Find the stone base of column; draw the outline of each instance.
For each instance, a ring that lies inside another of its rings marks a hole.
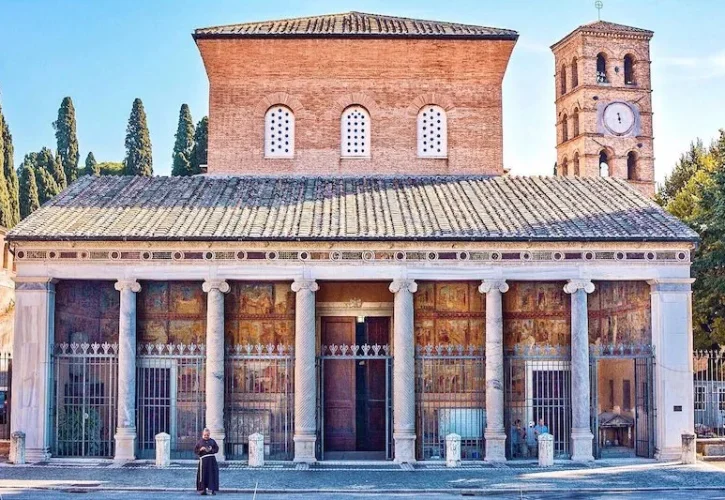
[[[25,453],[25,463],[29,464],[48,461],[51,457],[50,449],[46,448],[26,448]]]
[[[506,462],[506,434],[502,431],[490,431],[486,430],[484,434],[485,436],[485,457],[484,461],[488,463],[499,463]]]
[[[316,435],[295,435],[293,438],[295,445],[294,452],[295,450],[294,458],[294,462],[299,463],[316,463]]]
[[[663,462],[670,461],[680,461],[682,457],[682,451],[680,447],[668,447],[670,448],[658,449],[655,450],[654,458],[659,461]]]
[[[224,448],[225,434],[224,429],[220,430],[210,429],[210,437],[216,441],[219,448],[219,452],[215,455],[218,462],[225,462],[225,455]]]
[[[590,462],[594,460],[593,453],[593,435],[589,429],[572,429],[571,439],[572,451],[571,460],[575,462]]]
[[[394,433],[394,462],[399,464],[404,463],[412,463],[416,462],[415,455],[415,445],[416,435],[408,433]]]
[[[135,454],[135,446],[137,435],[135,427],[129,428],[123,428],[119,427],[114,437],[115,439],[115,452],[114,461],[132,461],[136,459]]]

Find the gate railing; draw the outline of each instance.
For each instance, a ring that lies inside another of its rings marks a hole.
[[[461,459],[466,460],[481,460],[484,455],[484,431],[486,419],[485,402],[485,359],[483,349],[475,346],[449,345],[416,346],[415,362],[416,384],[416,413],[417,455],[419,460],[436,460],[445,458],[445,436],[451,433],[455,433],[461,436]]]
[[[697,350],[693,354],[694,411],[695,433],[700,437],[718,437],[725,436],[725,350]]]
[[[10,439],[10,413],[12,369],[12,352],[0,352],[0,440],[6,440]]]
[[[204,427],[205,409],[205,346],[193,344],[148,344],[137,345],[137,436],[139,458],[152,458],[155,454],[155,436],[162,431],[171,435],[171,458],[194,458],[194,447]]]
[[[117,419],[117,398],[118,344],[61,343],[53,346],[52,355],[53,373],[51,405],[50,413],[53,428],[52,455],[60,457],[114,457],[114,437]]]
[[[281,344],[255,345],[247,344],[226,347],[225,374],[225,426],[226,430],[225,445],[225,456],[230,459],[242,459],[248,457],[248,438],[251,433],[261,433],[264,437],[265,457],[275,460],[291,460],[293,455],[294,411],[294,347]]]

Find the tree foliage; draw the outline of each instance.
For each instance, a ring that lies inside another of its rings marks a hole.
[[[7,183],[4,178],[5,147],[3,136],[0,134],[0,225],[7,227],[11,227],[12,221],[12,208],[9,196]]]
[[[67,183],[73,182],[78,176],[79,151],[76,130],[76,122],[74,106],[71,97],[65,97],[62,101],[59,109],[57,119],[53,124],[57,145],[57,151],[60,157],[60,162],[65,174],[62,179],[54,175],[54,177],[61,188],[65,188]]]
[[[21,219],[24,219],[40,207],[38,191],[36,180],[35,168],[32,161],[28,161],[28,155],[21,165],[20,169],[19,190],[20,212]]]
[[[133,102],[131,113],[128,122],[125,141],[126,155],[124,161],[124,171],[126,175],[152,176],[153,172],[152,149],[145,111],[141,99],[137,98]]]
[[[120,176],[124,175],[124,164],[121,162],[101,162],[97,164],[99,175],[111,175]]]
[[[195,130],[188,104],[182,104],[180,110],[177,131],[175,135],[175,141],[172,158],[172,176],[188,176],[193,174],[192,167],[192,157],[194,146],[194,140]]]
[[[192,155],[192,163],[191,167],[194,174],[198,174],[201,173],[201,165],[207,165],[208,157],[208,117],[204,116],[197,124],[194,134],[194,143]]]
[[[12,135],[0,108],[0,140],[3,144],[3,174],[8,190],[10,208],[9,212],[11,215],[8,227],[12,227],[20,221],[19,196],[18,188],[19,189],[17,173],[14,167],[14,151]]]
[[[100,169],[93,153],[89,152],[85,160],[85,165],[83,174],[85,175],[100,176]]]

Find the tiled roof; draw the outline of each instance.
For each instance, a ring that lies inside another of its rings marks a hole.
[[[465,176],[435,177],[234,177],[196,176],[189,177],[83,177],[11,230],[7,239],[16,240],[337,240],[405,240],[554,241],[593,240],[597,241],[696,240],[697,234],[622,181],[610,178],[504,177]]]
[[[594,32],[611,33],[635,34],[642,35],[647,35],[652,36],[654,32],[649,30],[605,21],[597,21],[580,26],[578,29],[584,31]]]
[[[278,37],[362,37],[471,38],[518,39],[517,31],[474,25],[447,22],[423,20],[357,12],[344,13],[307,17],[236,24],[196,29],[193,36],[197,38]]]

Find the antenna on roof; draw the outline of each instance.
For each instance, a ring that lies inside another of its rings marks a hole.
[[[598,20],[601,21],[601,10],[603,7],[603,2],[600,0],[596,0],[594,4],[594,5],[598,12]]]

